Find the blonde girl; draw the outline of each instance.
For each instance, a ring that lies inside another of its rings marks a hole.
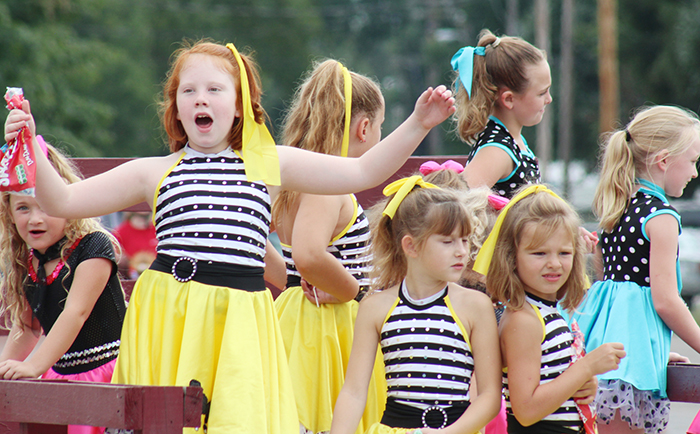
[[[275,302],[290,367],[302,433],[317,433],[330,431],[334,404],[343,384],[352,344],[352,334],[359,301],[369,287],[368,269],[371,258],[369,250],[369,224],[364,212],[354,195],[322,196],[283,190],[277,197],[273,206],[274,226],[280,238],[288,272],[286,290]],[[384,115],[384,101],[378,85],[368,77],[349,71],[335,60],[326,60],[315,65],[297,91],[283,125],[282,142],[286,145],[324,154],[353,158],[359,157],[379,142]],[[386,385],[381,367],[378,363],[370,387],[370,399],[356,433],[361,434],[369,426],[380,419],[384,406]]]
[[[126,309],[123,292],[118,279],[115,254],[116,240],[94,219],[66,219],[48,216],[31,196],[3,192],[0,201],[0,276],[0,298],[3,316],[12,329],[0,355],[0,379],[38,378],[61,379],[97,382],[110,382],[119,350],[121,329]],[[66,184],[80,181],[76,170],[60,152],[48,144],[48,160]],[[101,433],[104,428],[70,426],[68,432],[72,434]],[[31,356],[42,333],[47,337]]]
[[[689,181],[697,176],[696,166],[700,152],[700,122],[695,114],[681,108],[669,106],[653,106],[640,109],[626,127],[608,135],[603,146],[600,182],[595,194],[593,208],[600,220],[602,235],[603,278],[592,286],[586,299],[573,315],[585,336],[589,349],[613,340],[624,343],[628,353],[619,370],[602,375],[596,400],[602,432],[634,432],[663,433],[668,423],[670,405],[666,393],[666,367],[669,360],[687,360],[675,355],[670,359],[671,332],[675,333],[696,351],[700,351],[700,329],[680,296],[681,278],[677,267],[678,237],[681,229],[679,213],[669,204],[668,197],[680,197]]]
[[[584,432],[584,424],[575,400],[581,405],[588,404],[595,393],[595,376],[616,368],[624,353],[622,344],[605,344],[574,363],[573,337],[571,331],[558,311],[558,307],[570,311],[581,302],[586,290],[585,263],[583,243],[578,235],[579,219],[570,206],[544,186],[531,186],[518,193],[501,212],[492,232],[477,257],[475,269],[487,276],[487,288],[493,300],[502,302],[506,308],[499,325],[501,349],[503,363],[508,433],[573,433]]]
[[[445,87],[429,88],[420,96],[410,117],[380,144],[359,158],[349,159],[321,154],[286,146],[276,148],[265,125],[257,67],[249,56],[241,55],[234,46],[202,41],[177,49],[165,83],[161,114],[172,153],[166,156],[136,159],[102,174],[67,186],[43,158],[37,158],[36,200],[50,214],[66,218],[102,215],[145,201],[152,204],[158,240],[157,259],[137,280],[125,320],[122,344],[114,379],[118,383],[154,385],[187,385],[193,378],[199,381],[211,403],[208,418],[209,433],[298,433],[298,419],[285,352],[270,292],[265,289],[263,277],[265,247],[270,223],[270,203],[282,189],[318,194],[341,194],[363,190],[379,183],[396,171],[430,130],[454,112],[453,99]],[[10,111],[5,131],[8,142],[20,127],[28,124],[33,134],[35,126],[26,100],[22,110]]]
[[[489,299],[482,293],[453,284],[461,277],[469,249],[468,241],[472,228],[470,212],[460,201],[458,192],[436,188],[417,175],[391,184],[384,191],[392,199],[377,205],[381,216],[373,227],[373,284],[380,290],[364,298],[360,304],[350,362],[345,383],[336,404],[331,434],[354,433],[365,406],[368,386],[373,369],[377,345],[381,345],[388,388],[386,408],[381,421],[369,428],[368,433],[421,433],[445,432],[476,433],[497,414],[500,398],[499,358],[496,323]],[[469,389],[473,371],[479,375],[479,395],[470,402]]]
[[[510,198],[521,185],[541,182],[538,161],[522,135],[523,127],[536,125],[541,121],[546,107],[552,100],[550,93],[551,81],[550,69],[544,52],[519,37],[504,36],[498,37],[485,28],[480,34],[477,47],[463,47],[452,58],[452,68],[459,73],[455,80],[457,111],[455,115],[458,136],[472,146],[463,175],[470,188],[485,185],[500,195]]]

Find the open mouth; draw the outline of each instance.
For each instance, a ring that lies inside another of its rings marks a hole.
[[[196,125],[203,128],[207,128],[213,124],[213,119],[207,115],[198,115],[195,120]]]
[[[29,233],[34,236],[39,236],[45,233],[45,231],[41,230],[30,230]]]

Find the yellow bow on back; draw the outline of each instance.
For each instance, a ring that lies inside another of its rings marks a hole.
[[[399,179],[387,185],[383,190],[383,194],[386,196],[395,195],[389,202],[383,212],[383,214],[393,218],[399,206],[404,199],[413,189],[416,185],[423,188],[439,188],[438,186],[424,181],[422,177],[418,175],[415,175],[410,177]]]
[[[512,207],[516,203],[520,200],[529,195],[538,192],[546,192],[560,199],[561,198],[544,185],[536,184],[528,187],[511,199],[509,203],[501,210],[494,226],[486,241],[483,244],[475,260],[473,270],[485,276],[487,275],[493,255],[503,221],[507,213]]]
[[[247,181],[262,181],[269,185],[281,185],[279,159],[274,140],[264,123],[259,124],[255,120],[251,102],[249,83],[246,70],[242,60],[234,44],[230,43],[225,46],[232,51],[238,64],[240,72],[240,83],[243,112],[241,121],[243,122],[242,143],[242,157],[244,161]]]

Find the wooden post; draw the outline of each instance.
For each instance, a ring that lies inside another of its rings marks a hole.
[[[619,117],[619,74],[617,38],[617,0],[598,0],[598,8],[597,13],[599,33],[599,76],[600,108],[599,129],[601,133],[612,130]]]
[[[560,88],[558,100],[559,114],[558,143],[559,141],[559,157],[564,162],[563,183],[563,195],[568,198],[570,189],[569,174],[570,152],[572,145],[573,111],[574,103],[573,81],[574,81],[573,35],[574,19],[574,0],[562,0],[561,25],[561,49],[560,72],[559,76]]]
[[[546,173],[546,167],[552,158],[552,129],[551,114],[546,110],[542,120],[537,126],[537,136],[536,153],[538,157],[540,169],[542,173]],[[536,0],[535,4],[536,36],[536,46],[548,53],[551,52],[551,45],[550,38],[551,32],[549,6],[549,0]]]

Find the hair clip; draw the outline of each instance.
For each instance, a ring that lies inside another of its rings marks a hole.
[[[631,135],[627,129],[625,131],[625,136],[626,140],[628,143],[632,141]]]
[[[510,201],[509,199],[499,195],[494,194],[490,194],[489,193],[488,198],[489,205],[497,211],[499,211],[507,205]]]
[[[453,160],[448,160],[441,164],[434,161],[428,161],[422,164],[419,169],[420,173],[424,176],[437,171],[444,170],[451,170],[459,174],[464,170],[464,166],[457,162]]]

